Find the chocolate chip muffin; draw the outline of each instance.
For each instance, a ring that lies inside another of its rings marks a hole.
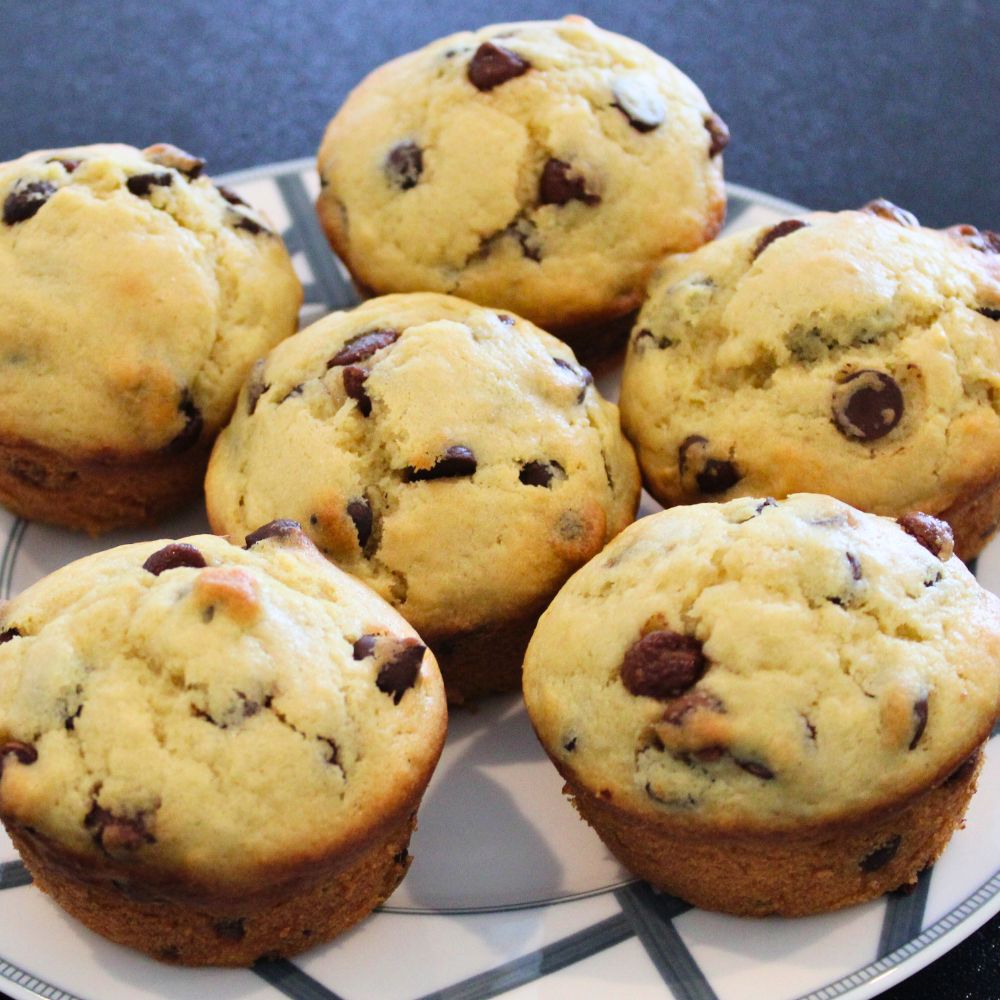
[[[617,408],[600,397],[590,376],[564,344],[518,317],[431,292],[375,298],[352,311],[331,314],[282,344],[255,368],[230,423],[215,445],[206,480],[207,507],[213,530],[240,538],[254,524],[279,516],[295,518],[328,558],[365,581],[403,613],[435,651],[453,701],[519,687],[522,654],[540,611],[566,578],[634,518],[640,489],[633,451],[620,433]]]
[[[982,589],[952,552],[948,525],[925,515],[908,514],[898,522],[857,511],[833,498],[800,494],[780,502],[750,498],[675,508],[638,521],[569,581],[540,620],[525,659],[523,691],[533,723],[578,809],[622,863],[644,879],[701,907],[748,915],[813,913],[850,905],[908,884],[941,853],[974,791],[983,746],[1000,712],[1000,601]]]
[[[151,521],[197,492],[213,438],[228,418],[240,386],[254,360],[295,329],[302,291],[282,242],[250,206],[203,175],[203,160],[162,144],[140,151],[123,145],[98,145],[32,153],[0,166],[0,429],[0,501],[19,515],[93,532]]]
[[[915,509],[941,517],[952,526],[961,558],[976,556],[1000,521],[1000,237],[964,226],[941,232],[919,227],[911,215],[880,199],[859,212],[819,213],[727,237],[693,254],[668,260],[656,279],[634,329],[626,359],[621,400],[624,427],[637,448],[647,488],[665,506],[746,495],[784,496],[797,491],[829,493],[867,511],[896,516]]]
[[[496,25],[447,37],[377,69],[356,88],[328,127],[317,161],[322,185],[317,209],[332,245],[362,287],[377,293],[429,290],[456,294],[483,304],[512,310],[592,353],[616,329],[611,322],[637,308],[652,268],[665,254],[695,249],[718,232],[726,210],[720,155],[729,133],[697,87],[670,63],[638,43],[574,16],[558,21]]]
[[[366,587],[328,564],[293,522],[269,524],[248,536],[245,550],[213,536],[127,545],[78,561],[52,574],[0,609],[0,818],[40,887],[92,930],[162,960],[190,964],[246,965],[262,955],[289,955],[334,936],[363,917],[390,894],[408,869],[407,847],[418,804],[442,748],[446,717],[442,683],[433,657],[405,621]]]

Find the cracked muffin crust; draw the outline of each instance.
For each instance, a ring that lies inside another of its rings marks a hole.
[[[978,585],[952,550],[948,525],[924,515],[908,515],[898,523],[858,511],[832,498],[801,494],[779,501],[748,498],[676,508],[638,521],[570,579],[541,618],[524,661],[524,695],[537,735],[564,778],[579,810],[626,866],[655,884],[698,905],[731,912],[801,914],[848,905],[909,883],[943,850],[974,789],[981,748],[1000,712],[1000,601]]]
[[[620,431],[616,406],[603,400],[566,345],[515,316],[444,295],[417,293],[376,298],[353,310],[330,315],[280,345],[254,368],[231,422],[216,442],[205,483],[212,530],[240,538],[253,525],[275,517],[296,518],[325,555],[370,585],[400,610],[435,650],[452,697],[517,688],[524,645],[541,608],[564,580],[634,518],[640,488],[633,452]]]
[[[122,145],[98,145],[34,152],[0,166],[0,398],[0,500],[20,515],[96,532],[151,520],[196,490],[212,439],[227,419],[252,361],[295,330],[302,291],[282,242],[258,213],[227,189],[215,187],[203,173],[204,161],[161,143],[141,151]]]
[[[95,931],[161,959],[192,964],[248,964],[263,954],[290,954],[340,933],[388,896],[405,873],[414,814],[442,747],[446,718],[442,682],[433,657],[410,626],[368,588],[329,564],[292,522],[277,522],[250,535],[245,549],[211,535],[117,547],[62,568],[0,608],[0,816],[40,887]]]
[[[510,309],[565,338],[575,332],[574,346],[582,350],[597,333],[579,329],[625,315],[639,306],[651,269],[666,254],[694,249],[719,232],[726,208],[720,157],[729,133],[696,86],[669,62],[632,40],[601,29],[575,15],[559,21],[495,25],[446,37],[375,70],[354,90],[328,127],[317,158],[322,188],[316,205],[327,236],[360,285],[376,293],[430,290],[455,294],[486,305]]]
[[[914,509],[941,516],[952,525],[960,557],[976,556],[1000,521],[1000,237],[965,226],[939,232],[919,227],[910,214],[880,199],[860,211],[815,214],[727,237],[688,256],[672,258],[659,272],[633,331],[624,369],[621,403],[624,428],[636,446],[648,490],[664,505],[755,495],[783,496],[803,490],[834,495],[863,509],[893,517]]]

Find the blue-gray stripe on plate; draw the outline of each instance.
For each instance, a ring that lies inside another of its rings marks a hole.
[[[18,860],[0,863],[0,891],[19,887],[31,884],[33,878],[22,862]]]

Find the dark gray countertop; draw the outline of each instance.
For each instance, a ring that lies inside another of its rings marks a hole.
[[[570,9],[649,44],[693,77],[731,128],[733,140],[725,155],[726,177],[818,209],[854,207],[880,194],[906,207],[931,226],[963,222],[1000,230],[1000,200],[996,148],[1000,118],[1000,4],[992,0],[927,0],[917,3],[818,0],[812,3],[715,0],[605,4],[583,0]],[[0,14],[0,160],[37,148],[109,140],[145,145],[163,139],[206,157],[212,173],[314,154],[325,123],[353,84],[379,63],[450,31],[502,20],[563,15],[566,3],[535,0],[500,5],[473,0],[400,5],[306,0],[243,4],[230,0],[97,4],[76,1],[55,3],[7,3]],[[969,940],[885,996],[891,1000],[1000,998],[1000,917]]]

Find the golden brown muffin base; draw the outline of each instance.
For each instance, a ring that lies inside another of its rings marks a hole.
[[[855,822],[818,824],[798,832],[715,832],[672,821],[668,814],[656,819],[626,811],[570,781],[565,790],[584,819],[594,828],[610,851],[625,867],[654,886],[699,907],[744,916],[799,916],[835,910],[875,898],[887,892],[912,885],[919,874],[941,854],[962,817],[974,790],[983,759],[981,748],[942,782],[890,809]],[[879,850],[890,855],[880,863]],[[894,854],[889,848],[899,838]],[[861,865],[868,858],[868,871]]]
[[[947,508],[934,515],[948,522],[953,531],[956,554],[964,561],[975,558],[992,538],[1000,525],[1000,475],[992,480],[971,488],[964,496]]]
[[[34,838],[15,823],[7,823],[9,835],[38,886],[74,917],[100,935],[166,962],[188,965],[248,966],[260,958],[288,957],[336,936],[364,918],[390,896],[405,875],[410,863],[407,846],[417,821],[413,812],[384,831],[343,869],[318,872],[305,880],[298,878],[279,887],[249,883],[244,894],[236,902],[210,898],[203,907],[191,902],[139,898],[134,888],[126,894],[122,882],[104,877],[82,881],[60,866],[50,865]]]
[[[490,695],[520,690],[522,665],[526,649],[537,622],[540,610],[508,623],[445,636],[432,637],[427,640],[438,662],[444,680],[448,703],[452,705],[462,705]]]
[[[135,456],[77,457],[27,442],[0,439],[0,502],[17,516],[87,532],[96,535],[120,528],[150,524],[199,494],[210,450],[210,442],[174,456],[156,452]]]

